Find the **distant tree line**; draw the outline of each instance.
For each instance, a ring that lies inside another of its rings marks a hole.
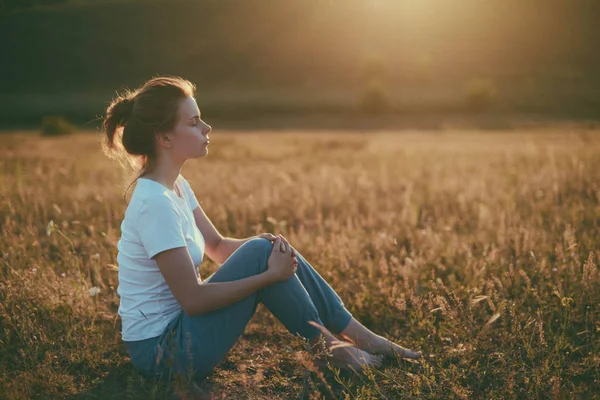
[[[392,112],[452,112],[456,110],[549,113],[564,112],[585,115],[600,115],[600,52],[594,51],[600,44],[600,0],[546,0],[543,7],[528,1],[483,2],[479,0],[460,0],[460,12],[450,15],[415,18],[398,4],[415,0],[381,1],[388,10],[374,15],[368,1],[325,2],[317,0],[0,0],[0,77],[0,124],[15,124],[24,121],[40,121],[44,116],[62,115],[75,122],[92,120],[116,88],[138,85],[155,74],[181,75],[197,84],[200,95],[213,114],[229,118],[265,113],[341,111],[356,106],[365,113],[380,114]],[[47,126],[61,125],[51,119]],[[418,0],[431,3],[437,0]]]
[[[0,93],[51,91],[64,88],[112,88],[119,85],[140,83],[150,75],[165,73],[183,75],[204,87],[241,87],[251,85],[257,87],[346,87],[369,81],[368,101],[385,101],[378,88],[382,83],[388,86],[425,83],[445,84],[482,76],[499,76],[508,79],[540,80],[546,75],[553,86],[557,78],[583,81],[582,86],[595,87],[592,81],[599,81],[600,52],[594,51],[600,43],[600,26],[595,20],[600,11],[600,4],[584,0],[550,0],[541,7],[534,7],[527,2],[508,0],[504,7],[476,0],[461,0],[470,6],[490,11],[506,10],[504,15],[487,15],[487,19],[495,18],[492,23],[483,18],[463,21],[458,17],[439,20],[440,25],[427,34],[401,10],[367,19],[365,0],[345,0],[343,8],[336,2],[321,2],[317,0],[221,0],[217,1],[205,0],[0,0],[0,11],[23,10],[0,17],[1,54],[0,75],[11,77],[0,81]],[[369,54],[385,55],[385,63],[371,61],[363,68]]]
[[[71,0],[0,0],[0,12],[7,12],[16,10],[21,9],[25,9],[40,6],[54,5],[62,3],[66,3]]]

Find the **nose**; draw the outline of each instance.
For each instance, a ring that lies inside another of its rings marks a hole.
[[[212,130],[212,127],[210,125],[206,124],[205,124],[206,126],[204,131],[204,135],[208,135]]]

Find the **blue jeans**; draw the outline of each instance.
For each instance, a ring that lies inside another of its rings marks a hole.
[[[319,329],[311,325],[308,321],[313,321],[335,334],[342,332],[348,324],[352,317],[337,294],[306,260],[298,253],[298,268],[295,275],[287,280],[270,285],[235,303],[216,310],[190,317],[182,311],[170,322],[164,332],[159,336],[145,340],[124,342],[130,355],[132,364],[138,372],[147,377],[170,378],[172,374],[181,374],[194,379],[201,379],[209,375],[223,359],[239,338],[256,310],[258,303],[262,302],[289,331],[310,340],[320,333]],[[265,272],[272,247],[271,242],[265,239],[257,238],[248,241],[238,248],[214,274],[206,282],[222,282],[238,280]]]

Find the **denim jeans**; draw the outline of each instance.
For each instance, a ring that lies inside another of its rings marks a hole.
[[[181,374],[194,379],[201,379],[209,375],[223,359],[239,338],[256,310],[258,303],[262,302],[287,329],[291,333],[299,335],[306,339],[311,339],[320,333],[319,329],[308,323],[312,320],[335,334],[342,332],[348,324],[352,317],[337,294],[306,260],[298,253],[298,267],[295,275],[288,279],[270,285],[235,303],[216,310],[191,317],[181,312],[171,321],[160,336],[139,341],[130,341],[124,342],[130,355],[131,361],[135,369],[146,377],[169,378],[174,374]],[[261,238],[254,238],[241,245],[206,282],[222,282],[233,281],[261,273],[267,270],[267,262],[272,250],[272,242]]]

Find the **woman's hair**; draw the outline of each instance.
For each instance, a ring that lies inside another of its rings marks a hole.
[[[153,77],[134,91],[127,89],[122,93],[118,93],[107,108],[103,123],[103,128],[106,135],[106,140],[103,144],[104,153],[110,158],[118,161],[123,168],[137,170],[137,176],[129,185],[124,194],[125,202],[127,191],[136,180],[140,176],[154,168],[156,161],[155,134],[172,130],[177,122],[179,106],[184,99],[191,96],[195,96],[195,85],[183,78],[170,76]]]

